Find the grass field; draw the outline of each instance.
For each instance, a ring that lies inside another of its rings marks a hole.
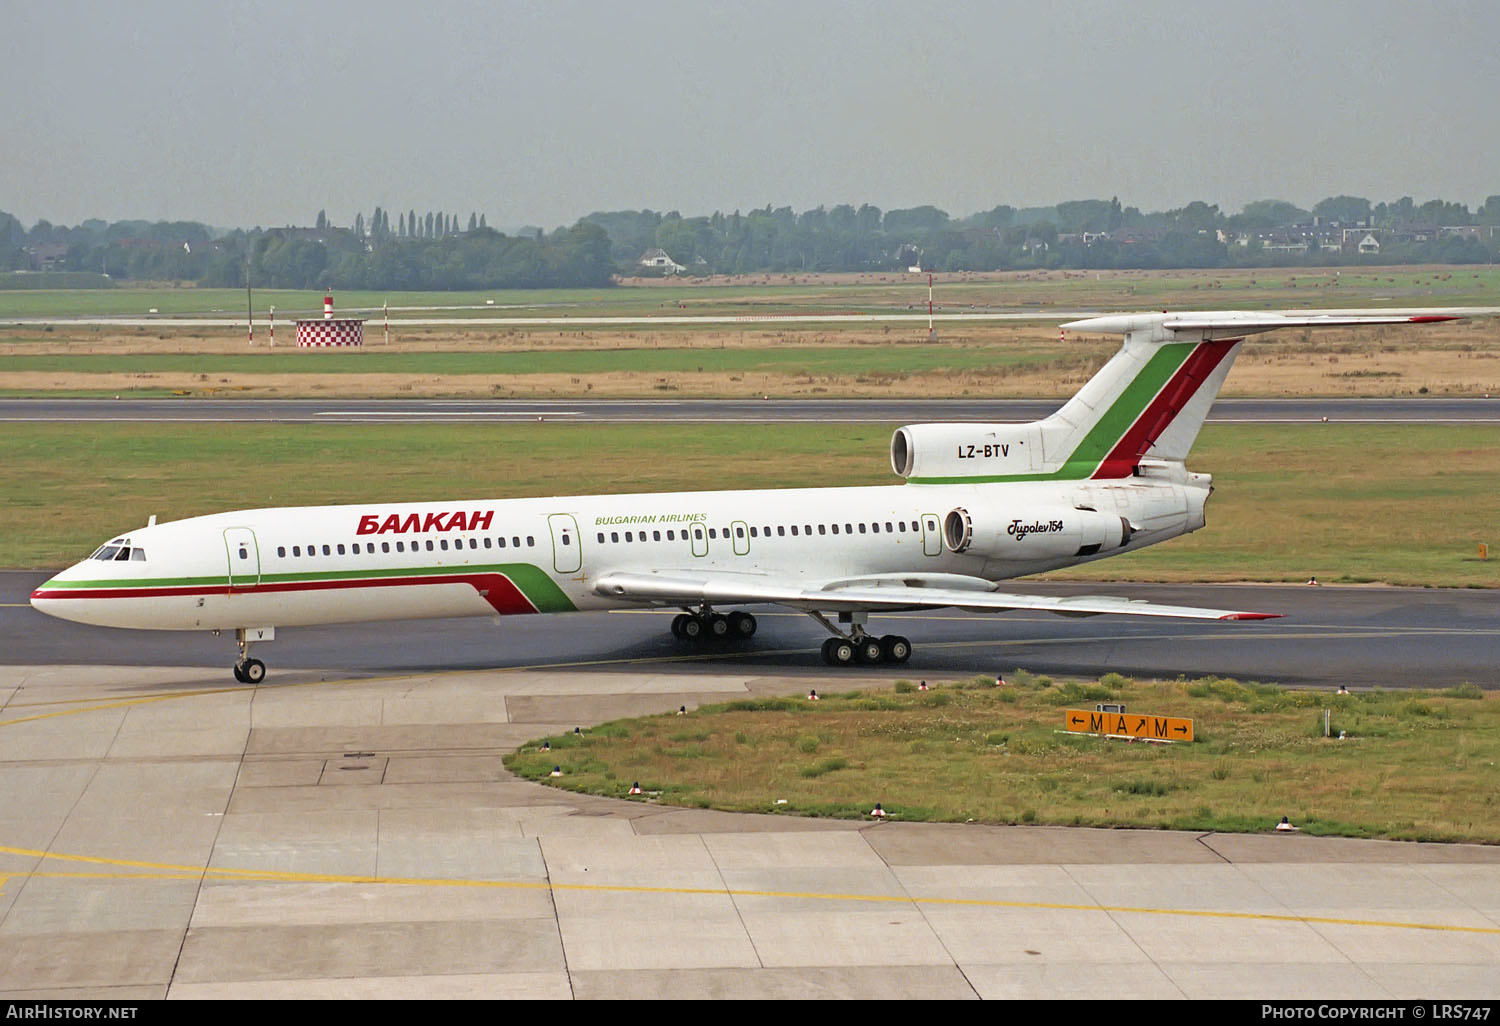
[[[334,375],[358,374],[468,376],[475,375],[505,376],[551,374],[592,375],[631,371],[648,374],[710,373],[729,374],[752,372],[789,375],[869,374],[896,375],[1004,369],[1057,360],[1057,354],[1013,347],[1001,350],[985,347],[892,344],[883,346],[782,346],[771,349],[745,348],[562,348],[529,352],[501,351],[421,352],[372,349],[355,353],[310,354],[287,348],[213,357],[210,361],[197,354],[73,355],[56,352],[0,356],[0,374],[107,374],[126,375],[203,374],[208,378],[271,374]],[[1088,360],[1075,357],[1077,366],[1088,366]]]
[[[836,424],[810,431],[806,425],[545,425],[310,425],[14,424],[0,436],[0,567],[56,567],[76,561],[111,535],[144,523],[152,513],[162,520],[246,507],[723,488],[897,483],[886,461],[891,427]],[[1500,492],[1500,428],[1489,426],[1210,426],[1205,429],[1189,466],[1216,476],[1206,530],[1147,550],[1066,573],[1080,577],[1146,580],[1306,580],[1487,587],[1500,586],[1500,560],[1478,561],[1477,543],[1500,547],[1493,497]]]
[[[1094,310],[1455,305],[1500,305],[1500,269],[1427,267],[1314,271],[1048,272],[939,276],[938,305],[943,313],[1023,311],[1035,320],[943,323],[932,342],[923,323],[794,324],[776,319],[783,313],[922,313],[926,303],[925,275],[781,275],[756,278],[634,282],[608,289],[463,293],[339,294],[339,310],[376,309],[387,298],[395,308],[389,345],[377,317],[360,352],[297,351],[290,317],[321,311],[321,293],[257,292],[257,345],[250,347],[243,327],[192,327],[173,322],[173,315],[243,316],[245,296],[236,290],[178,288],[0,292],[0,322],[6,317],[164,312],[155,324],[126,327],[55,323],[0,326],[0,394],[8,396],[499,397],[814,397],[818,395],[888,397],[1059,396],[1070,394],[1118,345],[1117,338],[1059,335],[1058,322],[1075,312]],[[1251,339],[1228,382],[1225,394],[1263,396],[1479,395],[1500,393],[1500,334],[1493,319],[1425,327],[1283,332]],[[646,316],[681,313],[742,318],[721,324],[515,325],[484,323],[426,326],[406,323],[407,317]],[[282,345],[271,349],[264,314],[270,304],[278,306]]]
[[[1500,794],[1494,786],[1500,753],[1500,697],[1467,685],[1440,693],[1367,691],[1341,696],[1220,680],[1136,683],[1113,673],[1096,683],[1056,682],[1021,672],[998,689],[990,677],[943,683],[925,692],[900,682],[895,689],[824,696],[817,704],[800,697],[737,701],[688,713],[608,723],[583,733],[529,743],[505,761],[520,776],[570,789],[622,798],[639,781],[643,802],[754,812],[866,819],[877,801],[894,820],[1047,824],[1236,832],[1268,831],[1285,815],[1297,829],[1316,834],[1432,841],[1500,843]],[[1164,746],[1125,743],[1063,733],[1065,708],[1091,709],[1100,701],[1124,702],[1131,712],[1193,718],[1197,742]],[[1324,739],[1324,710],[1330,710],[1332,739]]]

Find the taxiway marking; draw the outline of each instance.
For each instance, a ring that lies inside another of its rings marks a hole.
[[[282,882],[396,886],[534,890],[653,895],[750,897],[837,902],[930,905],[985,908],[1098,912],[1106,914],[1128,913],[1199,918],[1418,930],[1500,936],[1500,927],[1300,915],[1137,906],[1120,906],[828,892],[811,892],[718,888],[660,887],[634,885],[570,884],[545,881],[455,879],[307,873],[302,872],[190,866],[41,851],[0,845],[0,854],[113,867],[132,871],[122,873],[49,871],[11,872],[0,879],[28,876],[53,879],[211,879],[272,883]]]

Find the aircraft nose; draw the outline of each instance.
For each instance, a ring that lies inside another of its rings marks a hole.
[[[76,565],[53,576],[34,590],[30,596],[30,605],[38,611],[50,615],[55,615],[60,606],[60,601],[64,596],[63,588],[66,582],[77,569]]]
[[[41,612],[47,612],[47,604],[54,600],[55,592],[51,590],[58,577],[53,577],[32,591],[30,598],[31,606]]]

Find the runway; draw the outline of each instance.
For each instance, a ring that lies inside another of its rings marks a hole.
[[[690,314],[641,313],[620,315],[544,316],[517,314],[493,317],[492,312],[505,307],[472,307],[474,316],[398,316],[396,323],[405,326],[460,327],[561,327],[590,328],[663,325],[704,327],[735,324],[821,324],[1031,322],[1058,324],[1102,315],[1106,311],[1043,309],[1009,310],[939,307],[942,312],[930,313],[913,305],[902,311],[886,309],[865,312]],[[60,325],[107,327],[139,327],[234,328],[246,325],[244,317],[157,315],[137,316],[25,316],[0,318],[0,327]],[[1486,317],[1500,313],[1500,307],[1431,308],[1386,308],[1379,312],[1392,315],[1450,312],[1459,317]],[[1323,315],[1369,312],[1363,309],[1347,311],[1329,309],[1314,311]],[[375,309],[350,309],[345,313],[365,313],[373,321]]]
[[[965,675],[1022,669],[1055,675],[1094,676],[1113,671],[1139,677],[1222,676],[1299,686],[1443,687],[1466,683],[1500,687],[1500,597],[1488,590],[1230,585],[1063,584],[1015,581],[1015,590],[1054,594],[1085,591],[1203,607],[1252,609],[1284,614],[1280,620],[1225,623],[1114,617],[1067,618],[1040,614],[983,615],[950,610],[872,617],[873,633],[898,632],[913,639],[914,659],[901,669],[865,675],[890,679],[931,674]],[[762,628],[751,641],[722,647],[684,648],[667,631],[672,609],[541,617],[454,619],[282,629],[256,652],[272,672],[321,668],[344,674],[378,674],[459,670],[584,668],[626,674],[696,672],[707,666],[758,674],[790,673],[839,681],[845,673],[822,665],[818,649],[827,633],[807,615],[770,607],[756,609]],[[45,617],[30,609],[26,597],[47,575],[0,572],[0,665],[223,666],[227,683],[233,638],[200,632],[148,632],[89,627]]]
[[[1047,417],[1062,405],[1062,400],[1004,400],[839,399],[799,400],[493,400],[157,399],[6,399],[0,399],[0,422],[90,422],[452,423],[550,420],[554,422],[807,423],[1027,422]],[[1500,424],[1500,399],[1470,398],[1347,399],[1218,399],[1208,417],[1208,423],[1397,423]]]
[[[400,316],[391,322],[404,327],[556,327],[590,328],[640,326],[709,326],[754,323],[771,325],[786,324],[849,324],[892,323],[1031,322],[1060,323],[1099,315],[1099,311],[967,311],[938,313],[892,312],[693,314],[665,314],[653,313],[607,316],[542,316],[524,315],[492,316],[481,312],[499,308],[481,307],[471,316]],[[245,326],[246,318],[158,315],[138,316],[29,316],[0,318],[0,327],[29,327],[57,325],[100,327],[193,328],[233,328]],[[374,321],[374,310],[349,310],[344,313],[365,313]],[[1468,312],[1477,316],[1494,311],[1477,309]],[[262,316],[257,323],[269,324]]]

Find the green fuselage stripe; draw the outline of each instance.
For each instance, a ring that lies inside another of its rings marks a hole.
[[[259,584],[307,583],[349,580],[398,580],[406,578],[455,576],[460,577],[497,572],[509,578],[528,600],[542,612],[574,611],[576,607],[544,571],[532,564],[491,564],[480,565],[390,568],[339,571],[263,574],[257,579]],[[170,578],[137,578],[122,580],[48,581],[41,590],[93,590],[192,587],[230,587],[230,578],[226,574],[217,576]]]

